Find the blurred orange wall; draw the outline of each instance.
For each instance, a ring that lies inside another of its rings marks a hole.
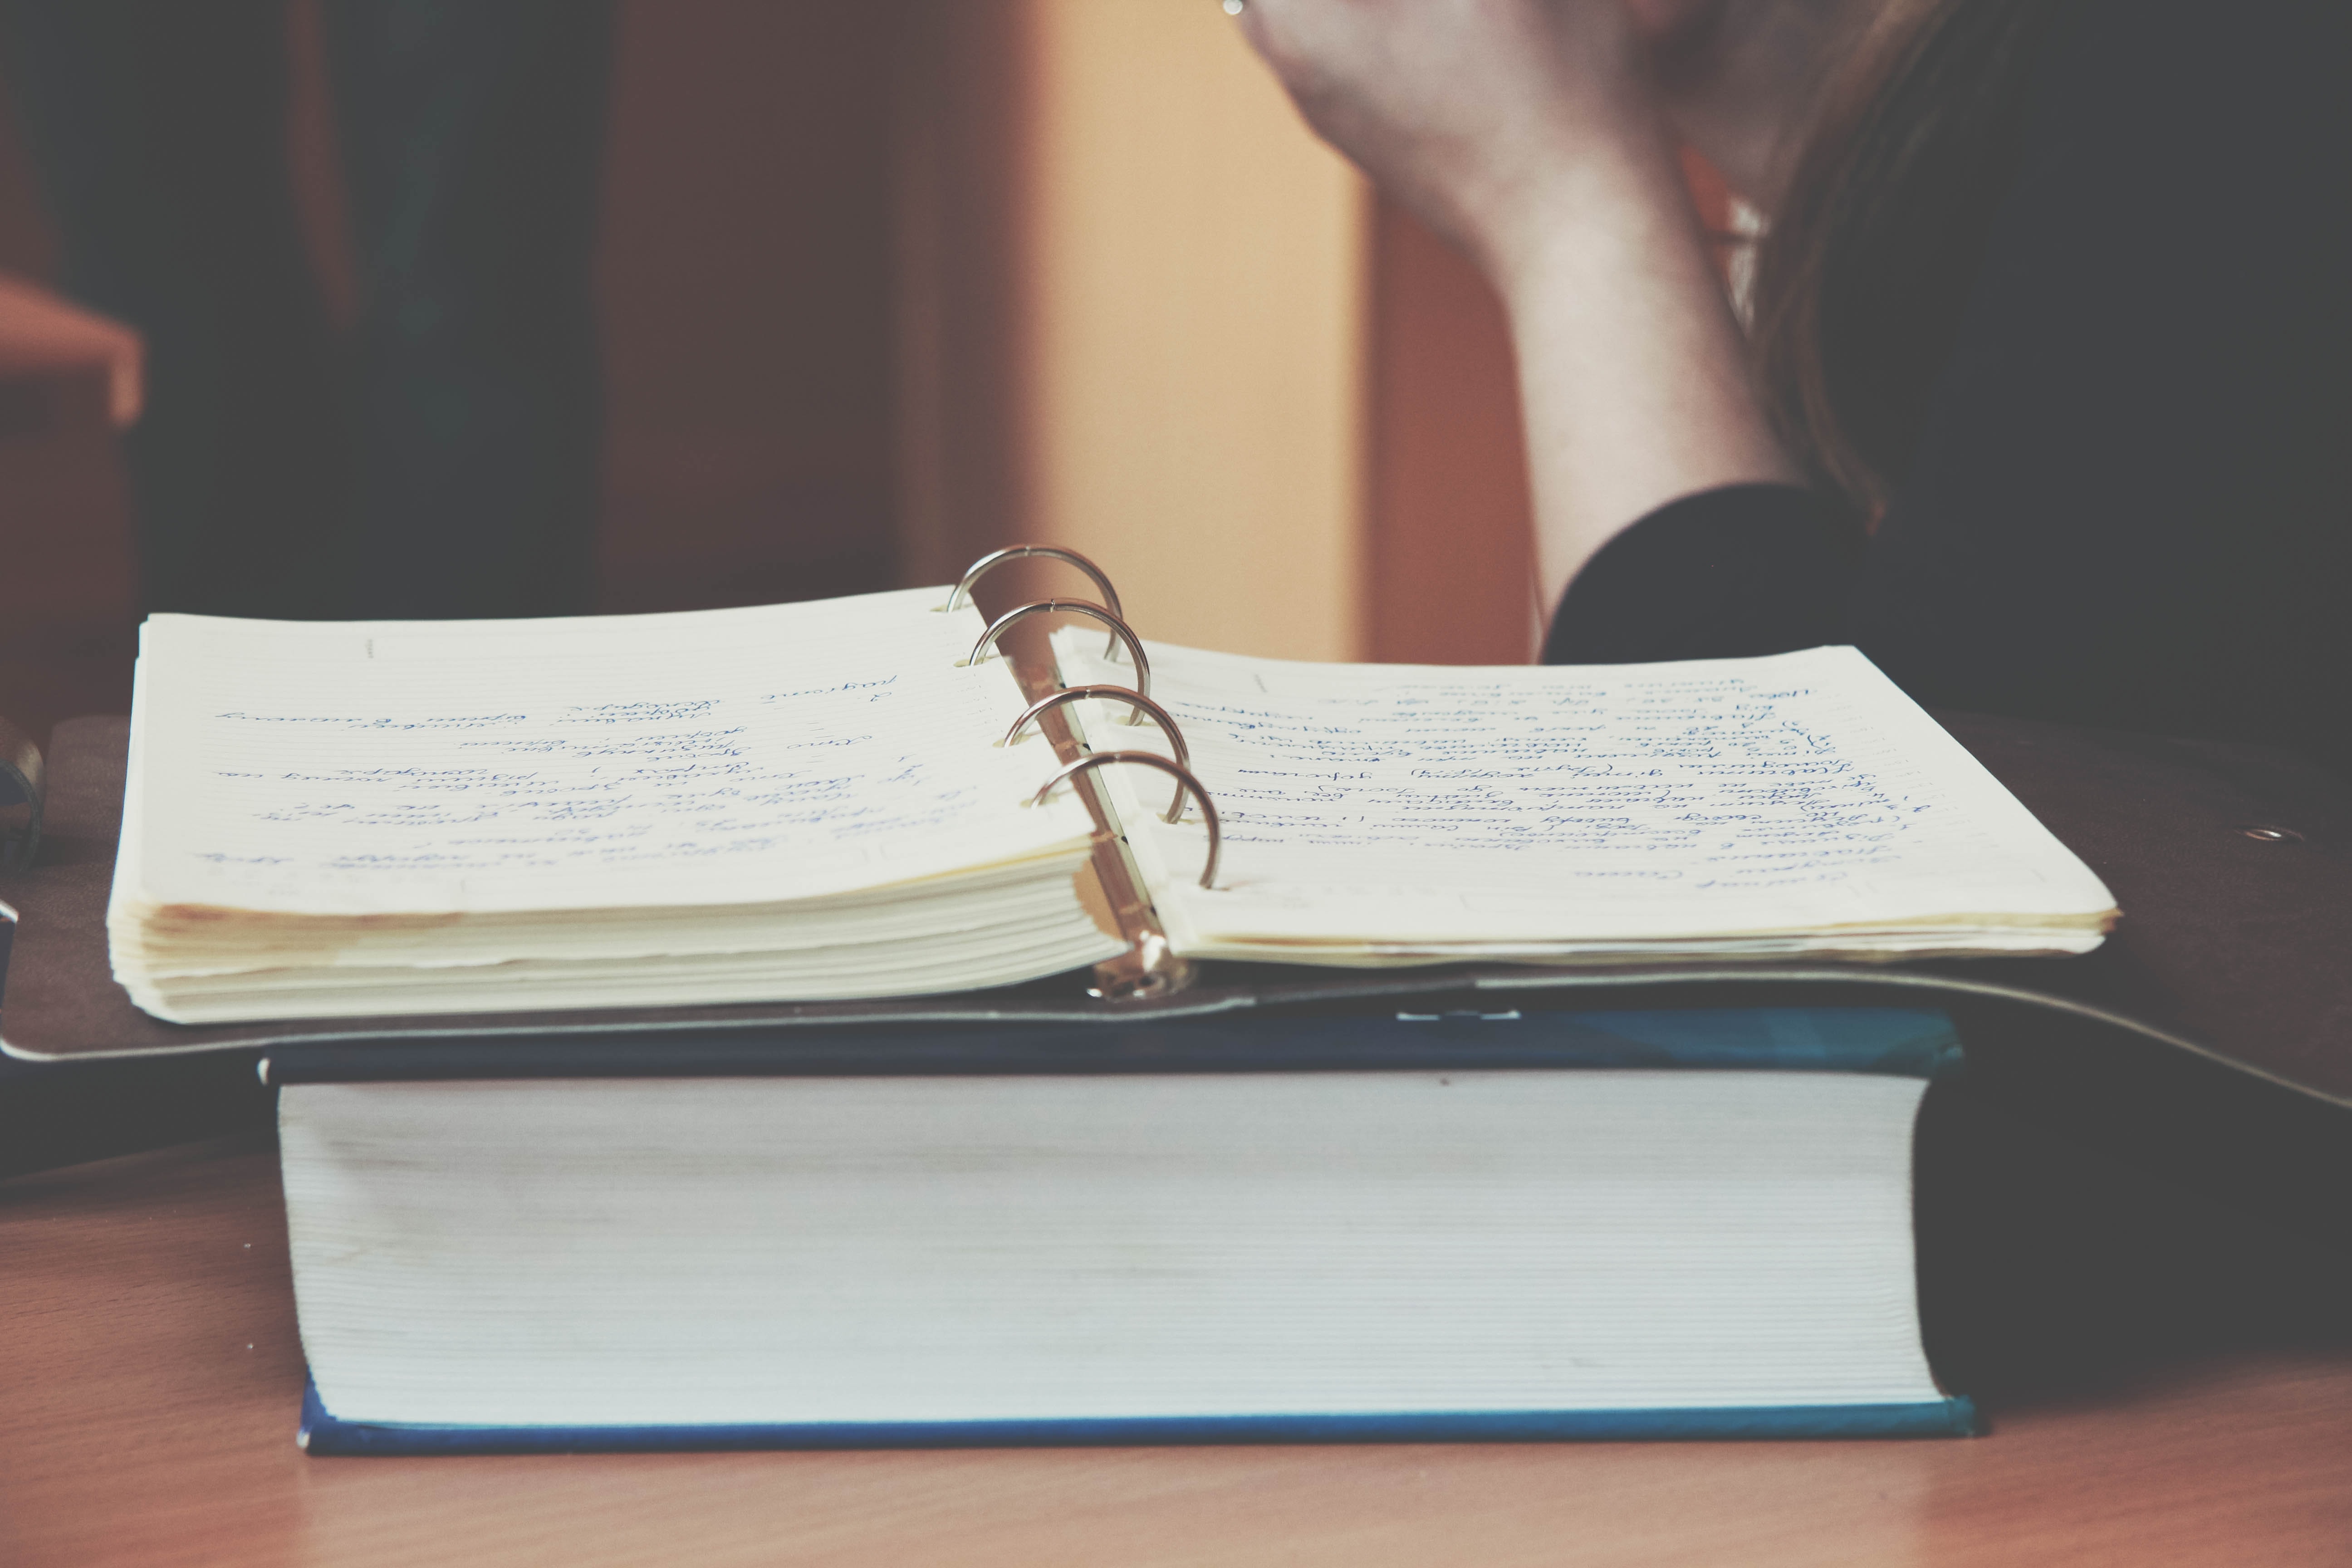
[[[1083,549],[1112,572],[1144,636],[1279,657],[1469,662],[1524,660],[1533,647],[1526,484],[1509,352],[1498,306],[1473,269],[1405,216],[1377,205],[1356,172],[1310,134],[1227,17],[1200,0],[931,0],[922,13],[919,88],[908,95],[912,206],[902,270],[908,416],[901,422],[906,571],[943,579],[986,548],[1030,540]],[[991,591],[998,606],[1076,582],[1040,572]]]

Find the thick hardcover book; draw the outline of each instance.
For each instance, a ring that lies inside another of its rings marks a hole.
[[[1949,1020],[1911,1008],[1768,1008],[1185,1020],[1087,1030],[1085,1047],[1032,1026],[947,1030],[922,1038],[817,1030],[731,1042],[516,1041],[481,1054],[430,1046],[328,1045],[275,1051],[297,1298],[314,1377],[301,1428],[311,1454],[440,1454],[677,1448],[1966,1435],[1973,1410],[1935,1384],[1917,1336],[1910,1208],[1913,1125],[1927,1080],[1959,1065]]]

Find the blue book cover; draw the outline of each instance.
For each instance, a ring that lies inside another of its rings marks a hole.
[[[1488,1411],[921,1423],[841,1423],[713,1426],[436,1426],[341,1421],[324,1408],[314,1384],[306,1384],[299,1441],[311,1457],[409,1457],[786,1449],[906,1449],[988,1447],[1176,1446],[1214,1444],[1484,1443],[1967,1437],[1980,1431],[1973,1404],[1964,1396],[1918,1404],[1584,1411]]]
[[[262,1079],[272,1085],[536,1079],[1106,1073],[1169,1073],[1613,1068],[1818,1071],[1939,1078],[1961,1066],[1960,1044],[1950,1019],[1940,1010],[1874,1006],[1630,1009],[1500,1009],[1301,1016],[1240,1014],[1197,1019],[1107,1019],[1065,1024],[820,1026],[717,1035],[579,1034],[530,1037],[327,1042],[274,1048],[261,1062]]]

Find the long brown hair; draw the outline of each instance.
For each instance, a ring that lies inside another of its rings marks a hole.
[[[1757,259],[1753,342],[1759,387],[1781,435],[1822,485],[1849,498],[1862,524],[1873,523],[1914,453],[1934,372],[1950,353],[1993,213],[2013,178],[2036,67],[2051,28],[2069,0],[1898,0],[1832,85]]]

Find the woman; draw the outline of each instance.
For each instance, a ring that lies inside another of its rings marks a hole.
[[[2352,490],[2352,242],[2347,242],[2351,6],[2307,0],[1247,0],[1241,22],[1318,130],[1481,264],[1507,303],[1520,362],[1547,603],[1562,595],[1545,657],[1577,662],[1729,656],[1853,640],[1927,703],[2297,745],[2344,763]],[[1743,342],[1683,192],[1675,145],[1695,145],[1771,221],[1758,270],[1755,342]]]

